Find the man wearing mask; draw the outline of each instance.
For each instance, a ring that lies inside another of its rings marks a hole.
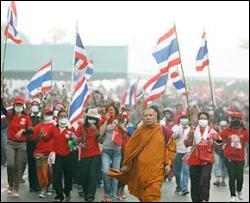
[[[37,142],[32,136],[27,136],[26,142],[27,144],[27,151],[28,169],[28,176],[30,191],[33,192],[41,190],[39,188],[39,187],[36,169],[36,164],[35,159],[33,155],[33,151],[35,150]],[[38,124],[42,122],[43,119],[40,110],[40,99],[38,98],[34,98],[31,102],[31,111],[30,118],[32,122],[32,126],[34,127]]]
[[[229,187],[231,195],[230,201],[232,202],[236,202],[236,192],[237,190],[237,195],[239,200],[243,200],[243,196],[242,191],[244,170],[245,150],[245,146],[249,141],[249,134],[247,130],[243,125],[242,121],[242,117],[241,113],[237,112],[230,112],[229,115],[229,123],[230,121],[229,127],[224,129],[220,134],[221,137],[226,144],[224,151],[225,159],[225,164],[228,172],[229,178]],[[237,187],[234,186],[237,185]]]

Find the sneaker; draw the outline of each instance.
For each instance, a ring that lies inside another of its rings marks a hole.
[[[175,193],[180,193],[181,191],[181,189],[177,188],[175,191]]]
[[[230,200],[228,201],[231,202],[236,202],[236,196],[231,196]]]
[[[212,184],[215,185],[219,187],[220,186],[220,182],[218,181],[216,181]]]
[[[45,198],[46,193],[45,192],[41,192],[38,197],[41,198]]]
[[[57,196],[54,198],[54,202],[61,202],[65,199],[62,197],[61,198]]]
[[[10,195],[12,195],[12,187],[10,185],[7,190],[7,194]]]
[[[13,191],[12,194],[12,195],[14,198],[18,198],[19,197],[19,193],[17,191]]]
[[[183,196],[187,195],[188,193],[189,195],[189,191],[186,189],[182,191],[181,194]]]
[[[222,181],[221,184],[221,186],[226,187],[227,185],[225,181]]]
[[[66,194],[66,198],[65,201],[68,202],[71,200],[71,195],[69,193],[67,196]]]
[[[239,200],[243,200],[243,193],[241,192],[237,192],[237,195]]]
[[[101,199],[101,202],[112,202],[112,199],[107,196],[109,195],[103,195]]]

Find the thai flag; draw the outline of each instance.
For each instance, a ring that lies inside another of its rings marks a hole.
[[[87,79],[84,77],[82,77],[80,81],[77,84],[72,96],[72,100],[70,105],[69,114],[69,120],[72,126],[74,123],[82,117],[82,112],[83,108],[87,103],[90,97],[89,88],[87,83]]]
[[[146,105],[149,101],[153,101],[156,100],[162,96],[160,95],[163,95],[166,89],[166,84],[168,76],[167,74],[163,74],[160,72],[149,80],[143,87],[144,93],[144,105]]]
[[[205,31],[202,36],[202,43],[200,48],[196,57],[196,71],[201,71],[206,67],[209,65],[208,52],[207,46],[207,42],[205,36]]]
[[[27,87],[31,95],[33,96],[39,93],[44,92],[49,92],[52,88],[52,61],[50,61],[50,62],[46,64],[38,70],[38,71],[31,79]]]
[[[153,53],[153,55],[159,67],[162,74],[170,74],[170,78],[173,84],[177,90],[181,92],[185,92],[185,86],[183,81],[179,73],[178,67],[179,67],[181,63],[180,59],[178,42],[177,39],[176,34],[176,30],[175,26],[174,26],[165,34],[159,39]]]
[[[10,107],[6,107],[7,112],[7,116],[13,112],[13,106],[8,106]],[[6,115],[1,111],[1,120],[4,119],[6,119]]]
[[[78,32],[76,35],[76,42],[74,50],[74,56],[75,54],[74,63],[74,71],[73,80],[74,86],[80,81],[84,73],[84,71],[88,66],[89,65],[85,48],[84,47],[80,36]]]
[[[94,61],[90,60],[89,61],[87,68],[85,72],[85,76],[88,81],[92,76],[93,74],[93,62]]]
[[[23,41],[18,37],[17,20],[17,13],[16,6],[14,1],[11,1],[10,4],[8,11],[7,18],[7,25],[4,34],[5,34],[7,38],[11,39],[14,43],[19,44]]]
[[[138,93],[137,88],[137,82],[133,84],[132,84],[129,88],[124,95],[122,100],[122,104],[126,105],[131,107],[136,105],[137,101],[137,97]]]

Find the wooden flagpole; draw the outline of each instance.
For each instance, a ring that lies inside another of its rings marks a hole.
[[[182,64],[181,57],[180,49],[179,46],[177,32],[175,23],[174,21],[174,25],[176,34],[177,44],[179,52],[179,54],[180,56],[179,56],[181,68],[183,79],[184,84],[185,88],[185,92],[187,93],[185,93],[187,105],[188,107],[188,113],[190,121],[191,123],[191,117],[190,106],[189,102],[188,93],[186,82],[185,76]]]

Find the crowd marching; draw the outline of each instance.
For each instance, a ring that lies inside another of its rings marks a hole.
[[[55,201],[69,201],[71,197],[72,184],[77,184],[79,193],[86,201],[95,201],[96,188],[103,184],[103,195],[101,201],[125,200],[124,186],[128,185],[129,192],[142,201],[160,201],[160,189],[163,181],[171,180],[175,175],[176,187],[176,193],[184,196],[190,193],[192,201],[197,202],[209,200],[212,171],[213,166],[216,178],[213,184],[217,186],[228,187],[230,192],[230,201],[236,201],[236,197],[243,199],[242,191],[244,167],[248,166],[249,161],[248,150],[248,138],[249,114],[247,105],[244,100],[232,98],[230,105],[219,101],[214,115],[211,109],[205,102],[200,104],[199,111],[195,104],[189,109],[185,109],[181,103],[175,104],[171,103],[164,109],[162,103],[157,103],[139,110],[122,105],[120,102],[109,99],[104,100],[104,96],[100,92],[96,91],[99,95],[98,101],[93,102],[85,108],[76,126],[70,126],[68,118],[68,105],[67,100],[55,101],[53,105],[42,97],[35,97],[29,102],[20,96],[12,99],[7,99],[4,93],[1,99],[2,120],[1,125],[1,164],[7,166],[8,186],[7,192],[10,196],[19,197],[19,187],[23,180],[23,175],[27,164],[30,193],[39,191],[39,198],[46,198],[47,194],[54,190],[56,194]],[[162,131],[167,148],[172,150],[163,153],[161,158],[159,152],[161,136],[157,142],[158,132],[154,128],[159,130],[158,126],[162,126]],[[153,136],[153,139],[147,140],[147,136]],[[160,166],[162,157],[164,160]],[[165,171],[157,173],[153,171]],[[148,130],[146,126],[151,126]],[[191,187],[189,188],[189,179]]]

